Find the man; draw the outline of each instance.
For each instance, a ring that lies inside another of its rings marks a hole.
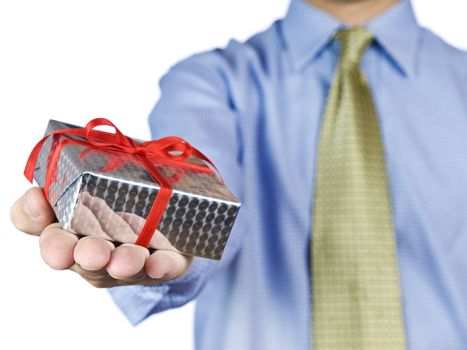
[[[170,134],[182,136],[203,151],[218,166],[228,185],[244,203],[221,262],[189,258],[163,248],[150,255],[147,249],[127,244],[117,247],[93,236],[79,239],[55,225],[52,212],[39,189],[31,189],[12,206],[12,220],[20,230],[40,236],[41,253],[46,263],[56,269],[70,268],[98,287],[126,286],[109,289],[113,298],[134,325],[151,314],[182,305],[196,297],[196,349],[461,349],[467,347],[467,218],[467,163],[464,156],[467,149],[467,54],[451,47],[430,32],[418,26],[409,1],[384,0],[292,0],[287,16],[243,44],[231,41],[227,47],[196,55],[175,65],[161,80],[161,97],[149,118],[154,138]]]

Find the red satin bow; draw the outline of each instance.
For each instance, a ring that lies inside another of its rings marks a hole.
[[[172,192],[171,184],[164,178],[153,164],[154,159],[180,167],[213,174],[213,170],[206,166],[190,163],[185,161],[189,156],[194,156],[207,162],[217,171],[216,167],[208,158],[186,141],[178,137],[172,136],[166,137],[156,140],[137,143],[131,138],[126,136],[110,121],[104,118],[97,118],[88,122],[85,128],[70,128],[58,130],[50,133],[40,140],[33,149],[26,164],[24,172],[25,177],[32,183],[34,175],[35,165],[41,149],[48,137],[55,135],[67,136],[72,135],[84,138],[84,140],[73,139],[69,137],[62,141],[49,156],[44,192],[47,199],[49,198],[49,189],[52,181],[56,176],[58,159],[62,148],[67,144],[78,144],[102,149],[111,150],[132,154],[139,159],[153,179],[161,186],[146,220],[145,224],[138,237],[136,244],[144,246],[148,245],[157,228],[169,202]],[[115,128],[115,133],[110,133],[94,129],[100,126],[109,126]]]

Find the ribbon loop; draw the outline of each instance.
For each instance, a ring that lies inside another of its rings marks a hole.
[[[136,145],[134,141],[130,138],[124,135],[112,122],[107,119],[103,118],[95,118],[87,123],[84,129],[86,134],[87,141],[96,146],[103,147],[108,147],[120,149],[127,148],[134,148]],[[113,133],[106,132],[104,131],[96,130],[96,128],[102,126],[108,126],[112,127],[116,131]]]
[[[154,154],[160,157],[171,159],[179,161],[183,161],[189,157],[193,154],[193,147],[189,143],[182,139],[178,137],[172,136],[167,137],[154,141],[146,142],[140,145],[142,147],[146,149],[149,153]]]

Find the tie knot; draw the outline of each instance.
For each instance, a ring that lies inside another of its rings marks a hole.
[[[352,27],[352,28],[340,30],[335,35],[336,40],[340,41],[341,47],[341,51],[340,55],[342,63],[348,63],[359,64],[362,55],[371,43],[373,39],[372,33],[368,30],[362,27]]]

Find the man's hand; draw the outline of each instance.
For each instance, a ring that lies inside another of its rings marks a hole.
[[[100,236],[90,236],[79,239],[76,235],[62,230],[55,221],[54,213],[40,188],[32,188],[14,203],[11,209],[11,220],[18,229],[26,233],[39,236],[40,251],[43,259],[51,268],[59,270],[70,269],[76,272],[96,287],[104,288],[116,286],[137,284],[144,285],[156,285],[183,275],[189,269],[193,257],[182,255],[169,245],[162,234],[157,231],[150,245],[158,250],[151,254],[147,248],[127,243],[115,247],[113,243]],[[126,220],[125,214],[120,214]]]

